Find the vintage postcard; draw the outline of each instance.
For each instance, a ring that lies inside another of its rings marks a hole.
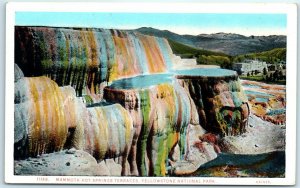
[[[297,33],[296,6],[292,4],[214,4],[189,3],[7,3],[6,16],[6,73],[5,182],[10,183],[68,184],[134,184],[185,185],[295,185],[296,143],[296,107]]]

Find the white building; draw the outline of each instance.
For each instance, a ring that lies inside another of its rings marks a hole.
[[[233,66],[233,70],[237,71],[239,73],[237,74],[242,74],[246,75],[247,73],[251,73],[253,71],[257,71],[261,73],[263,73],[263,69],[266,68],[266,70],[268,70],[267,63],[262,61],[257,60],[253,60],[247,59],[240,63],[235,63]]]

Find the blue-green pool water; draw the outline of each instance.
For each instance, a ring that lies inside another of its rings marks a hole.
[[[126,78],[114,81],[110,86],[110,88],[117,89],[137,89],[146,88],[154,85],[158,85],[164,83],[170,83],[174,80],[174,75],[178,75],[199,76],[211,77],[226,76],[231,76],[236,74],[236,72],[231,70],[216,68],[196,68],[198,69],[177,70],[174,71],[170,73],[157,74],[141,75],[134,77]]]
[[[283,114],[287,111],[286,110],[285,108],[280,108],[282,109],[272,109],[267,112],[267,115],[276,115]]]
[[[177,70],[174,71],[174,74],[179,75],[199,76],[214,77],[225,76],[229,76],[236,75],[236,72],[231,70],[218,68],[197,68],[195,69]]]
[[[268,98],[256,98],[254,99],[258,102],[268,102]],[[249,98],[248,97],[248,99],[249,99]]]
[[[242,85],[245,87],[252,88],[257,88],[257,89],[261,88],[261,87],[257,85],[246,84]]]
[[[157,85],[165,83],[171,83],[173,80],[173,75],[171,74],[152,74],[150,75],[142,75],[134,77],[117,80],[113,82],[110,86],[110,88],[117,89],[136,89],[147,88],[154,85]]]
[[[247,95],[251,95],[249,94],[257,96],[258,95],[266,97],[272,97],[273,95],[265,93],[255,91],[245,90],[245,92]]]

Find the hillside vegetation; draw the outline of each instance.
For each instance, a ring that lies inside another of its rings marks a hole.
[[[221,52],[216,52],[207,50],[199,49],[192,47],[176,42],[172,40],[168,40],[173,52],[174,53],[182,58],[196,58],[198,64],[217,65],[221,66],[223,68],[231,68],[232,66],[231,57],[228,55]]]
[[[281,61],[286,61],[286,48],[276,48],[271,50],[258,53],[251,53],[243,55],[236,56],[234,59],[234,62],[240,62],[244,60],[245,59],[256,59],[267,62],[272,64],[277,63]]]

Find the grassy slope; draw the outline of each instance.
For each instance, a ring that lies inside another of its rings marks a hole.
[[[285,60],[286,58],[286,48],[277,48],[267,51],[259,53],[254,53],[254,55],[259,56],[270,56],[278,58],[282,60]]]
[[[286,59],[286,48],[276,48],[271,50],[258,53],[253,53],[242,55],[236,56],[234,60],[237,61],[241,61],[244,59],[259,59],[267,62],[268,63],[274,63],[278,62],[282,60],[285,61]]]

